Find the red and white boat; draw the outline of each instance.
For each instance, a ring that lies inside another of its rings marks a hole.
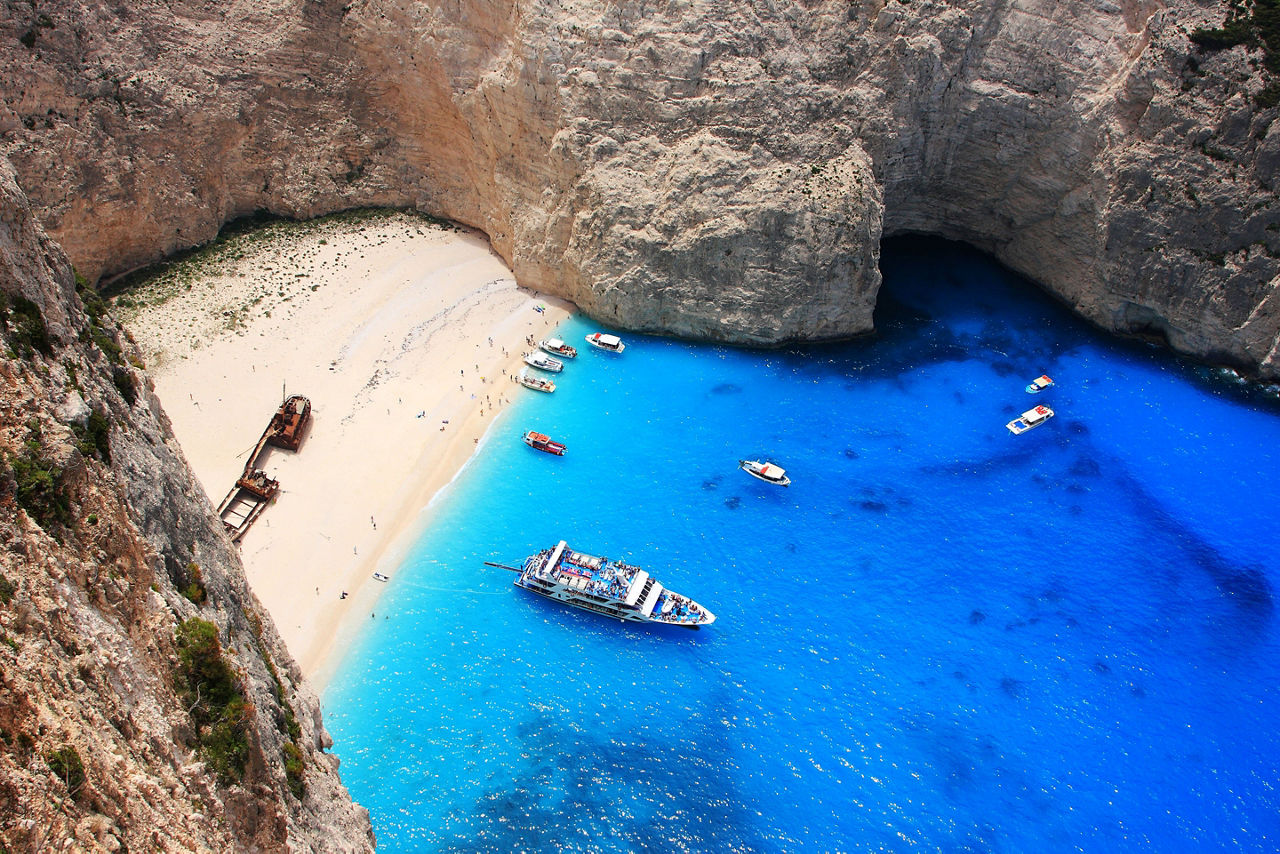
[[[568,448],[562,443],[552,440],[549,436],[533,431],[528,431],[523,436],[523,442],[533,448],[551,454],[559,456],[563,456]]]
[[[1016,435],[1027,431],[1044,423],[1054,415],[1053,409],[1040,405],[1023,413],[1023,414],[1006,425],[1009,430]]]
[[[789,486],[791,482],[784,469],[772,463],[752,460],[739,460],[739,467],[754,477],[765,482],[783,486]]]

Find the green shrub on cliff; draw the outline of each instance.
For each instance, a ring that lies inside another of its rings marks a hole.
[[[0,292],[0,332],[19,357],[29,359],[35,350],[49,356],[52,352],[52,341],[49,336],[39,306],[30,300],[18,294],[8,295]]]
[[[1190,35],[1190,40],[1203,50],[1212,51],[1227,49],[1239,45],[1247,45],[1251,48],[1263,50],[1263,64],[1266,70],[1274,74],[1280,74],[1280,0],[1255,0],[1252,4],[1233,2],[1225,22],[1221,28],[1196,28]],[[1255,103],[1264,108],[1275,105],[1280,99],[1276,81],[1271,81],[1255,98]]]
[[[75,424],[71,425],[71,429],[76,438],[77,447],[86,458],[97,458],[107,463],[111,461],[110,442],[110,425],[106,417],[97,412],[92,412],[84,425]]]
[[[83,762],[74,746],[65,746],[45,754],[45,761],[50,769],[66,786],[69,794],[74,796],[83,784],[85,780],[85,772]]]
[[[183,622],[177,632],[179,664],[175,674],[175,686],[195,725],[200,753],[225,785],[242,779],[249,755],[248,732],[251,710],[242,693],[236,675],[223,656],[216,624],[193,617]]]
[[[7,461],[15,483],[15,500],[28,516],[47,532],[54,533],[57,525],[67,525],[71,522],[70,503],[59,482],[62,472],[58,467],[44,458],[38,438],[28,441],[23,453],[13,457]]]
[[[201,605],[207,600],[207,591],[203,584],[203,579],[201,569],[197,563],[191,562],[187,568],[187,584],[182,590],[183,595],[194,604]]]

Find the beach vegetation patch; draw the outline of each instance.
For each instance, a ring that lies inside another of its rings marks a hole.
[[[249,757],[248,731],[252,708],[245,700],[237,677],[223,655],[216,624],[197,618],[191,618],[180,624],[176,637],[180,662],[174,675],[175,687],[196,728],[199,752],[225,786],[242,779]]]
[[[16,585],[5,576],[0,573],[0,605],[8,605],[12,600],[12,598],[17,589]]]

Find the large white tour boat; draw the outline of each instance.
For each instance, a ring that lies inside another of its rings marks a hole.
[[[663,624],[695,628],[712,624],[716,619],[714,614],[691,599],[667,589],[644,570],[624,563],[575,551],[562,540],[554,547],[527,557],[521,569],[489,563],[519,573],[515,586],[568,605],[625,621]]]

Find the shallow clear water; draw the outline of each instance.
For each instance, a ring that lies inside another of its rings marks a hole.
[[[902,241],[886,248],[876,339],[801,351],[750,352],[630,335],[621,357],[580,348],[550,396],[521,391],[475,459],[433,509],[433,523],[389,584],[369,624],[324,697],[345,784],[370,811],[382,850],[992,850],[1276,850],[1280,845],[1280,648],[1275,599],[1280,570],[1280,409],[1257,393],[1209,382],[1164,353],[1099,336],[1025,283],[971,250],[935,241]],[[563,538],[581,550],[630,560],[716,612],[718,623],[703,631],[629,626],[532,597],[483,560],[512,563]],[[768,458],[786,467],[795,482],[788,490],[761,483],[735,469],[739,458]],[[1017,438],[1003,424],[1036,403],[1051,405],[1057,417]],[[569,444],[559,459],[525,448],[518,434],[532,427]],[[1057,385],[1035,397],[1022,386],[1044,371]],[[561,330],[575,344],[593,327],[574,319]]]

